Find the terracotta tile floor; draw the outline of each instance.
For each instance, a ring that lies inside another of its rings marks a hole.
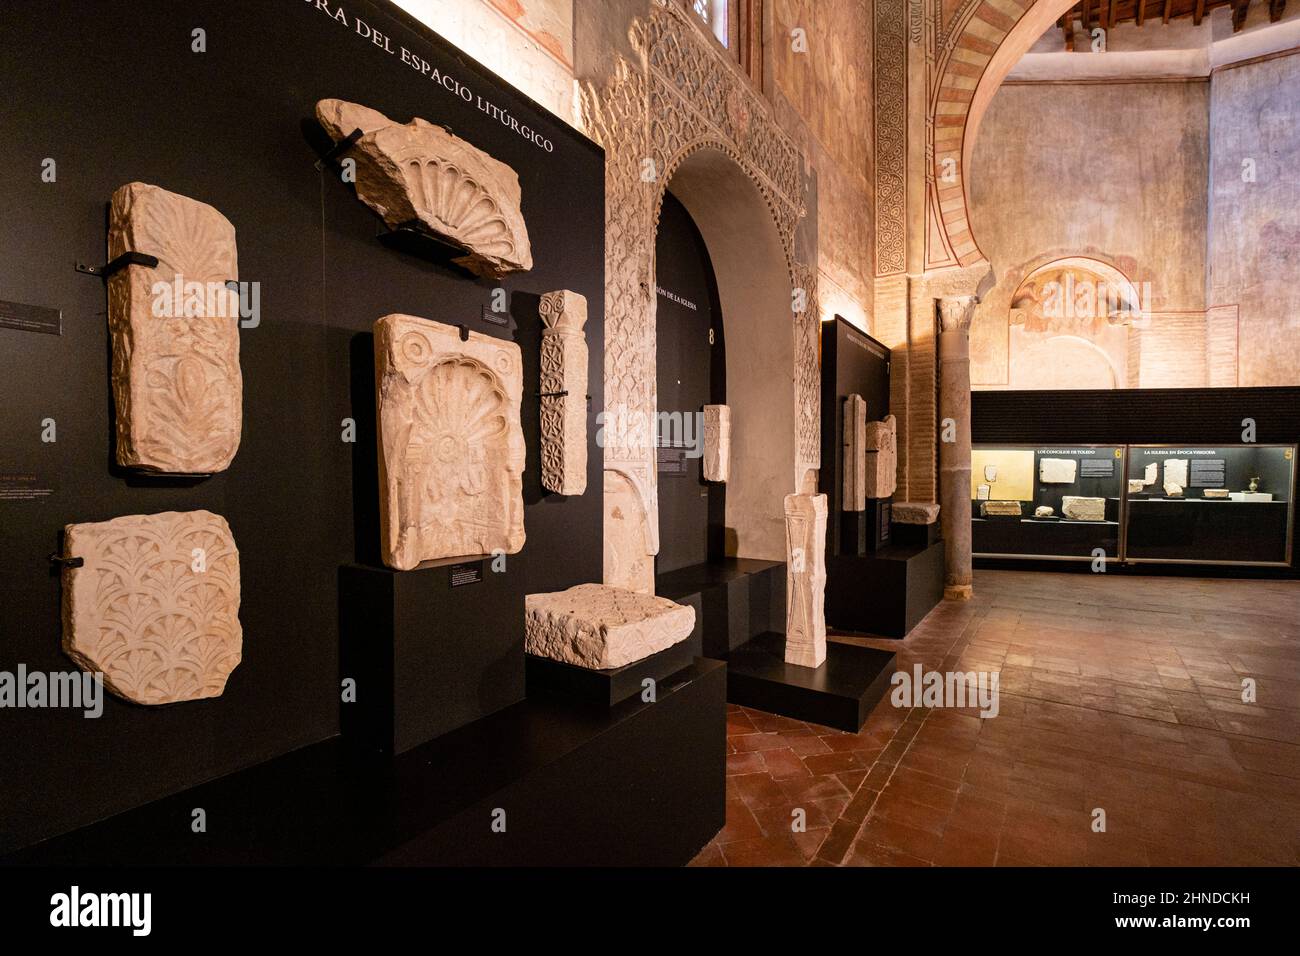
[[[988,720],[969,710],[895,709],[886,696],[857,735],[734,706],[728,709],[727,824],[692,865],[1295,865],[1300,862],[1300,582],[1198,579],[984,571],[976,573],[974,601],[940,604],[905,641],[843,639],[897,650],[899,668],[1000,672],[1000,714]],[[1257,703],[1241,703],[1244,677],[1256,680]],[[1093,809],[1105,810],[1106,832],[1092,832]],[[792,824],[799,809],[806,824],[799,833]]]

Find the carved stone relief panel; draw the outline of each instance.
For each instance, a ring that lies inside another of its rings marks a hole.
[[[587,301],[582,295],[565,289],[542,295],[540,310],[544,326],[541,347],[541,436],[542,484],[551,492],[566,495],[580,495],[585,492],[587,480],[587,385],[588,351],[584,329],[587,319]]]
[[[653,655],[686,639],[694,631],[695,608],[677,604],[671,600],[607,585],[590,583],[579,585],[561,592],[526,595],[525,649],[528,653],[583,667],[601,670],[622,667]]]
[[[164,704],[220,696],[242,653],[239,555],[228,524],[223,517],[204,511],[125,516],[103,522],[72,524],[65,527],[64,557],[83,559],[83,566],[63,568],[63,651],[85,671],[103,674],[104,685],[118,697],[140,704]]]
[[[826,656],[826,633],[824,603],[826,578],[825,553],[827,506],[825,495],[796,494],[785,496],[785,514],[787,533],[787,628],[785,662],[814,669],[824,663]]]
[[[531,248],[522,212],[519,180],[515,170],[443,128],[418,117],[405,124],[398,124],[374,109],[337,99],[323,99],[316,104],[317,119],[336,143],[359,129],[363,134],[345,156],[356,160],[355,181],[357,196],[392,228],[416,224],[467,253],[453,261],[479,276],[491,279],[532,268]]]
[[[865,430],[866,469],[865,474],[867,497],[879,499],[891,497],[897,488],[897,421],[894,415],[889,415],[884,420],[867,424]]]
[[[375,325],[381,539],[383,561],[391,567],[407,571],[426,561],[449,557],[519,552],[525,541],[521,479],[525,464],[525,446],[521,425],[522,371],[520,351],[517,344],[470,331],[464,341],[458,328],[407,315],[385,315]]]
[[[643,506],[646,497],[637,488],[632,478],[623,472],[607,468],[604,472],[604,536],[603,575],[605,583],[632,591],[651,594],[654,590],[654,553],[651,549],[649,520]]]
[[[239,447],[242,421],[242,379],[239,357],[239,297],[225,282],[239,279],[234,226],[212,206],[144,183],[132,182],[117,189],[112,197],[108,243],[109,261],[131,251],[158,257],[156,269],[132,264],[113,274],[108,281],[108,318],[112,349],[112,382],[116,411],[116,460],[120,466],[162,473],[209,474],[226,470]]]
[[[859,394],[850,394],[845,398],[843,436],[843,485],[842,490],[843,510],[847,512],[862,512],[866,507],[867,461],[867,443],[866,402]]]
[[[704,405],[704,421],[703,473],[706,481],[725,482],[729,479],[731,442],[731,411],[728,405]]]
[[[1066,459],[1044,457],[1039,460],[1039,481],[1045,483],[1072,484],[1076,481],[1077,469],[1077,460],[1072,458]]]

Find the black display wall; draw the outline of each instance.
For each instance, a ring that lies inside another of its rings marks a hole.
[[[701,411],[704,404],[726,404],[726,372],[723,321],[713,270],[704,241],[685,207],[669,193],[665,195],[656,244],[657,314],[656,318],[658,411],[690,415]],[[655,565],[659,575],[724,557],[725,484],[703,481],[703,457],[691,457],[678,448],[662,447],[658,457],[660,550]]]
[[[62,309],[62,336],[1,328],[0,481],[0,672],[74,670],[60,650],[60,582],[48,563],[64,524],[171,510],[209,509],[228,518],[241,554],[243,657],[221,698],[149,709],[108,698],[98,720],[70,710],[0,710],[0,853],[332,736],[339,728],[338,568],[353,561],[374,562],[374,438],[370,328],[385,313],[404,312],[518,340],[524,354],[525,548],[506,565],[514,616],[521,621],[523,595],[601,579],[601,453],[593,438],[603,390],[603,153],[386,2],[305,3],[300,0],[151,0],[94,2],[8,2],[0,8],[0,79],[4,89],[0,231],[7,259],[0,273],[0,300]],[[215,205],[236,227],[241,280],[260,283],[261,324],[241,331],[244,408],[242,444],[228,472],[198,481],[129,477],[112,466],[113,423],[104,282],[73,271],[73,260],[101,264],[105,259],[106,205],[115,188],[136,179]],[[518,171],[535,267],[500,283],[510,294],[507,328],[483,320],[497,285],[380,243],[381,225],[331,169],[315,169],[323,139],[312,115],[316,101],[331,96],[364,103],[403,123],[415,115],[440,123]],[[549,496],[540,488],[537,400],[538,295],[564,287],[587,296],[590,401],[588,491],[580,497]],[[479,106],[479,99],[538,132],[528,139]],[[357,419],[357,444],[342,441],[345,418]],[[42,442],[44,419],[56,420],[57,442]],[[51,488],[50,494],[14,498],[12,488]],[[419,69],[422,63],[454,79],[444,85]],[[56,181],[41,180],[46,159],[55,161]]]

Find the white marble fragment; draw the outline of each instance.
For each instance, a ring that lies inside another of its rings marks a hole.
[[[526,595],[525,601],[525,649],[527,653],[591,669],[603,670],[622,667],[653,655],[686,639],[694,630],[695,612],[692,607],[680,605],[668,599],[601,584],[581,584],[564,591]]]
[[[1075,483],[1077,472],[1077,459],[1050,458],[1044,457],[1039,460],[1039,479],[1042,483],[1063,484]]]

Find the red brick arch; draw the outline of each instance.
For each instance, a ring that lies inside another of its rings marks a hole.
[[[968,218],[968,170],[980,122],[995,92],[1017,61],[1054,21],[1060,18],[1077,0],[971,0],[958,11],[938,59],[930,112],[933,132],[933,154],[932,187],[928,190],[929,220],[944,248],[927,251],[927,261],[969,266],[984,259]]]

